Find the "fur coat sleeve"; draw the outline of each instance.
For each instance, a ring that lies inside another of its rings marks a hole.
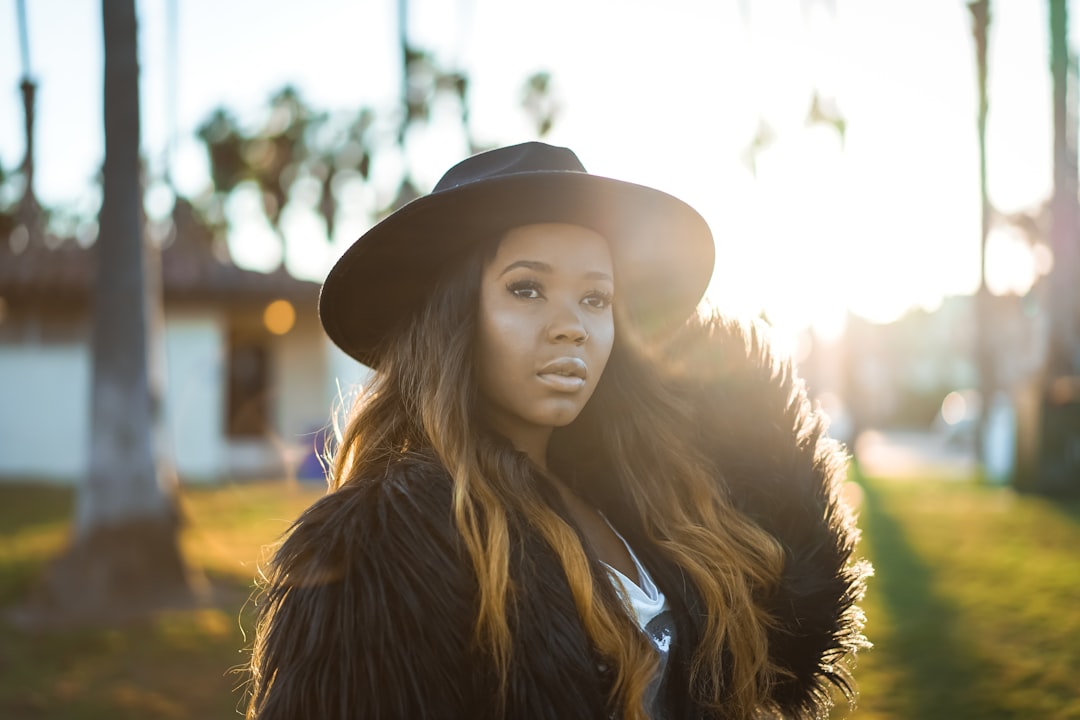
[[[450,717],[462,705],[470,677],[462,670],[468,651],[475,588],[449,517],[450,489],[446,475],[420,465],[401,461],[380,480],[345,487],[320,499],[299,518],[275,557],[275,571],[265,592],[263,617],[272,617],[257,641],[254,716],[260,720]]]
[[[799,719],[825,717],[835,689],[853,700],[854,690],[842,658],[867,644],[861,633],[862,618],[858,605],[870,566],[855,559],[854,550],[858,535],[851,512],[840,497],[848,460],[842,448],[825,434],[825,418],[814,409],[789,362],[778,360],[771,352],[762,329],[714,318],[690,324],[666,350],[675,374],[675,388],[685,396],[693,414],[694,445],[715,466],[734,503],[781,543],[786,557],[780,585],[761,599],[778,623],[769,638],[771,660],[790,675],[775,686],[772,700],[785,717]]]

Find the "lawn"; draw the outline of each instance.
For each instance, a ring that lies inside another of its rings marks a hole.
[[[1080,717],[1080,503],[1017,495],[1006,489],[974,486],[961,481],[864,480],[860,522],[864,534],[861,549],[876,566],[863,607],[868,617],[866,632],[876,647],[860,656],[855,673],[862,695],[857,709],[850,717],[871,720],[902,718],[1056,720]]]
[[[877,568],[864,604],[868,617],[867,632],[876,648],[861,655],[855,672],[863,696],[855,713],[835,712],[835,718],[1016,718],[1080,718],[1080,503],[1065,504],[962,483],[925,480],[870,480],[862,483],[863,550]],[[243,664],[253,615],[248,599],[263,547],[274,541],[302,508],[321,494],[321,489],[274,482],[188,490],[183,497],[189,523],[184,536],[184,549],[221,591],[219,605],[194,611],[169,613],[132,627],[58,634],[24,634],[0,620],[0,719],[236,718],[241,676],[229,670]],[[50,487],[0,486],[0,606],[9,605],[25,592],[44,561],[63,546],[71,504],[70,492]]]
[[[249,601],[263,548],[274,542],[299,512],[321,494],[324,488],[274,482],[187,490],[182,498],[187,522],[182,544],[189,559],[204,571],[214,587],[218,602],[196,611],[163,613],[158,619],[123,628],[55,634],[24,634],[0,619],[0,718],[7,720],[49,720],[204,719],[237,717],[242,694],[235,691],[243,677],[232,670],[244,663],[254,615]],[[58,488],[0,485],[0,606],[8,606],[24,593],[45,560],[58,551],[65,543],[72,493]]]

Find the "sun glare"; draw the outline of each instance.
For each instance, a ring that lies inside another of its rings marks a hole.
[[[1008,229],[996,229],[989,234],[987,241],[986,274],[987,288],[996,295],[1012,294],[1025,295],[1031,288],[1041,271],[1046,265],[1045,254],[1041,257],[1034,251],[1029,243],[1015,231]]]
[[[745,224],[734,233],[748,242],[727,244],[721,250],[724,262],[735,263],[739,272],[726,274],[731,281],[740,281],[744,290],[776,325],[792,332],[811,327],[831,339],[842,333],[859,254],[852,251],[852,228],[844,208],[850,197],[843,152],[837,132],[826,128],[808,128],[780,140],[760,154],[754,190],[754,212],[741,218]]]

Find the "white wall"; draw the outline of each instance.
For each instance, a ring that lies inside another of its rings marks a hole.
[[[323,394],[326,370],[326,340],[320,326],[316,322],[298,324],[286,335],[276,338],[273,342],[272,386],[278,394],[273,400],[274,423],[286,443],[309,442],[312,431],[326,424],[329,418],[330,408]]]
[[[313,438],[307,433],[328,423],[337,397],[338,377],[344,394],[370,372],[331,346],[316,323],[300,325],[278,341],[274,349],[272,385],[279,395],[271,399],[277,435],[266,440],[230,441],[225,435],[227,323],[217,310],[207,309],[167,313],[165,335],[165,452],[171,457],[183,482],[197,482],[239,475],[279,472],[282,465],[294,468],[312,448]],[[89,347],[75,343],[0,345],[0,479],[43,479],[71,483],[81,478],[87,463],[91,374]]]
[[[88,348],[81,344],[32,344],[0,345],[0,478],[11,480],[44,479],[71,483],[81,475],[87,461],[89,424],[90,360]]]
[[[225,338],[223,324],[214,310],[169,313],[166,318],[166,377],[165,400],[166,435],[171,445],[169,449],[182,482],[195,482],[215,479],[225,473],[224,421]]]
[[[38,479],[74,483],[84,474],[88,457],[91,372],[90,349],[81,343],[0,345],[0,478],[9,480]],[[165,452],[171,455],[183,481],[215,479],[225,472],[222,424],[224,340],[221,324],[210,311],[199,314],[168,316],[166,325]]]

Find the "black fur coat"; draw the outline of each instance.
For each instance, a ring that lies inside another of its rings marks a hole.
[[[451,518],[451,479],[438,464],[419,455],[390,465],[383,477],[347,486],[315,503],[299,520],[277,554],[282,578],[267,589],[266,599],[277,608],[274,621],[260,640],[263,654],[259,670],[271,685],[257,717],[261,720],[372,718],[517,718],[567,720],[610,717],[605,700],[610,677],[586,638],[557,557],[535,533],[523,532],[513,538],[511,575],[516,586],[517,621],[505,711],[495,712],[495,677],[488,661],[471,654],[477,584]],[[863,643],[857,606],[867,568],[852,561],[856,530],[838,495],[847,464],[841,450],[827,438],[801,387],[785,364],[774,361],[759,334],[715,319],[690,328],[669,349],[680,370],[670,381],[672,390],[691,399],[698,415],[689,429],[739,507],[781,542],[787,559],[779,590],[761,599],[779,623],[770,637],[770,656],[792,676],[774,688],[772,710],[792,719],[815,718],[827,715],[833,688],[852,694],[840,659]],[[698,630],[695,591],[679,569],[663,559],[639,532],[637,521],[613,500],[603,510],[631,545],[673,607],[677,631],[669,660],[666,703],[671,718],[711,718],[690,696],[688,670]]]

